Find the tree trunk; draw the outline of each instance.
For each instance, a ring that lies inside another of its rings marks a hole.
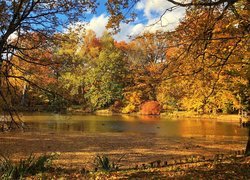
[[[246,127],[248,128],[248,141],[246,147],[245,154],[246,156],[250,156],[250,127]]]
[[[21,101],[21,105],[24,106],[28,105],[27,104],[27,100],[26,102],[27,97],[27,93],[28,89],[27,85],[25,82],[23,89],[22,97]]]

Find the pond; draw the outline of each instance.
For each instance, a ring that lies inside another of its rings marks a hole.
[[[152,134],[156,135],[165,136],[183,137],[190,136],[225,136],[238,137],[247,136],[247,128],[241,128],[238,123],[225,122],[221,122],[214,120],[192,119],[182,119],[174,120],[169,117],[141,116],[117,115],[101,115],[70,115],[48,114],[40,113],[42,114],[28,114],[22,116],[22,118],[27,125],[31,131],[46,132],[51,131],[61,133],[77,132],[82,133],[88,132],[89,133],[118,133],[116,132],[125,133]]]

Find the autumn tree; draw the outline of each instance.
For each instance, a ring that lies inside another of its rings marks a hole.
[[[198,109],[204,112],[213,109],[226,109],[226,104],[233,107],[234,109],[247,108],[249,103],[248,88],[249,86],[246,80],[246,73],[249,66],[248,54],[249,30],[249,9],[248,11],[249,2],[245,0],[237,1],[228,0],[208,1],[201,1],[181,2],[173,0],[166,0],[174,5],[166,10],[160,17],[159,22],[166,12],[171,11],[179,7],[186,7],[186,13],[185,17],[181,22],[177,29],[165,36],[160,36],[164,39],[171,37],[172,41],[168,41],[167,53],[172,50],[172,56],[169,57],[170,63],[167,68],[169,73],[167,77],[164,81],[175,78],[177,82],[186,84],[191,89],[182,92],[182,96],[183,100],[181,104],[187,107],[191,107],[188,104],[195,106],[190,109]],[[111,17],[107,27],[113,28],[115,31],[119,31],[119,23],[132,20],[135,16],[134,6],[141,0],[126,0],[122,1],[108,1],[106,5],[110,11]],[[169,90],[165,91],[163,87],[162,91],[169,92]],[[186,101],[184,96],[186,93]]]
[[[127,91],[134,91],[136,92],[143,91],[143,100],[156,100],[157,88],[162,80],[166,76],[165,71],[167,69],[168,63],[166,60],[166,55],[167,41],[164,39],[160,39],[158,35],[161,34],[166,34],[163,32],[159,32],[155,33],[145,33],[142,35],[137,37],[127,44],[129,48],[126,50],[127,56],[127,61],[129,64],[129,71],[132,73],[128,76],[128,80],[131,85],[128,84]]]
[[[83,83],[84,67],[85,59],[79,52],[81,51],[80,42],[81,42],[83,37],[77,32],[69,29],[68,31],[64,33],[59,35],[63,41],[59,41],[57,44],[56,49],[54,53],[55,60],[58,64],[58,65],[55,70],[57,82],[58,90],[63,96],[64,97],[68,97],[68,100],[75,104],[79,104],[82,100],[81,96],[82,95]],[[59,97],[54,96],[55,101],[55,105],[57,104],[59,105],[62,99]]]
[[[86,30],[81,27],[77,28],[76,27],[69,29],[66,33],[59,35],[66,40],[58,42],[57,49],[55,52],[55,56],[56,60],[60,65],[56,70],[57,74],[57,84],[62,94],[68,98],[72,104],[86,106],[86,100],[84,97],[86,92],[85,89],[85,77],[87,73],[92,66],[91,65],[99,55],[100,51],[101,51],[102,45],[99,38],[97,38],[95,32],[91,30]]]
[[[244,91],[241,87],[247,87],[247,82],[245,78],[242,78],[246,72],[246,68],[249,64],[247,57],[248,52],[247,48],[249,39],[245,24],[247,20],[246,11],[246,5],[243,1],[233,6],[235,11],[231,11],[226,8],[222,9],[218,7],[200,8],[189,8],[184,19],[175,31],[176,40],[179,44],[178,56],[175,59],[182,62],[183,71],[179,71],[181,76],[186,76],[191,75],[197,80],[192,85],[194,88],[194,92],[190,93],[191,98],[187,98],[187,101],[193,105],[197,104],[197,108],[202,110],[204,112],[214,108],[223,109],[219,103],[224,102],[221,104],[231,104],[234,108],[238,109],[240,108],[238,96]],[[197,103],[191,102],[192,97]],[[234,15],[237,11],[238,16]],[[239,87],[238,91],[235,87]],[[193,95],[197,96],[195,99]],[[241,17],[241,20],[237,18]]]
[[[15,102],[16,106],[20,105],[24,107],[32,107],[37,103],[34,101],[39,101],[38,98],[43,96],[43,93],[39,93],[38,89],[43,89],[47,91],[52,91],[47,87],[55,83],[55,79],[53,69],[54,64],[52,60],[53,56],[52,49],[50,49],[46,46],[40,46],[40,47],[31,51],[27,50],[23,50],[23,53],[16,53],[16,56],[14,56],[9,64],[10,71],[9,76],[13,78],[10,79],[11,82],[19,82],[19,84],[16,88],[18,92],[19,88],[21,92],[21,98],[20,102]],[[46,40],[42,37],[35,33],[31,33],[30,36],[31,38],[22,40],[22,46],[32,47],[36,44]],[[42,101],[45,97],[39,99]],[[12,95],[12,99],[16,96]]]
[[[61,30],[70,23],[72,23],[83,17],[85,13],[95,9],[96,5],[96,2],[92,0],[84,1],[75,1],[71,0],[59,1],[53,0],[49,1],[45,0],[16,0],[12,1],[8,0],[1,0],[0,3],[0,69],[0,92],[1,102],[3,102],[2,109],[8,112],[11,117],[13,116],[13,107],[11,103],[6,97],[6,93],[9,93],[11,86],[9,79],[12,78],[18,78],[22,80],[26,80],[22,76],[16,77],[10,76],[9,67],[11,64],[13,58],[18,56],[18,55],[26,53],[46,44],[52,41],[54,33]],[[30,33],[35,33],[46,40],[37,43],[32,46],[23,46],[22,40],[24,39],[33,38]],[[33,59],[29,59],[29,63],[33,63]],[[3,90],[5,85],[7,86],[7,90]],[[26,54],[22,60],[26,60]],[[15,120],[12,117],[12,122]],[[46,47],[51,47],[51,43],[50,45]]]
[[[199,8],[206,8],[210,9],[217,8],[221,10],[223,16],[224,12],[229,11],[233,11],[235,15],[239,19],[246,21],[242,22],[247,29],[248,24],[246,22],[249,20],[243,20],[242,16],[239,15],[237,9],[238,3],[248,4],[249,3],[245,0],[227,0],[205,1],[180,1],[182,2],[175,0],[165,0],[172,4],[173,5],[169,7],[165,9],[165,10],[158,20],[161,21],[165,14],[170,11],[170,12],[173,11],[179,7],[194,8],[192,7]],[[107,27],[113,29],[117,33],[120,29],[120,23],[122,22],[127,23],[135,20],[137,15],[135,8],[135,7],[137,3],[143,1],[141,0],[108,0],[106,3],[107,8],[110,14],[110,18]]]
[[[82,30],[78,31],[74,28],[62,35],[67,41],[61,41],[58,45],[55,55],[58,63],[59,61],[61,65],[57,72],[58,76],[57,81],[58,79],[57,85],[62,93],[70,99],[73,104],[77,105],[92,107],[93,109],[97,109],[106,107],[118,100],[122,98],[122,93],[125,82],[123,82],[125,75],[125,68],[124,64],[125,62],[123,58],[124,54],[121,50],[116,47],[114,40],[110,34],[106,33],[100,38],[97,38],[95,32],[91,30],[87,30],[80,28]]]
[[[59,84],[58,88],[66,95],[72,97],[73,100],[80,100],[84,96],[92,106],[96,108],[106,107],[120,97],[126,86],[124,97],[128,99],[134,99],[136,103],[146,100],[159,100],[163,103],[169,101],[176,106],[192,110],[208,111],[212,109],[219,110],[227,108],[225,104],[231,106],[235,109],[249,109],[249,81],[246,80],[249,72],[249,45],[249,2],[245,0],[226,0],[181,2],[173,0],[166,0],[174,5],[167,9],[162,15],[168,11],[172,11],[178,7],[187,7],[186,15],[175,31],[169,32],[146,33],[127,44],[117,47],[110,35],[105,35],[100,39],[96,38],[93,32],[80,36],[73,31],[63,35],[59,33],[71,23],[83,17],[85,12],[96,9],[96,1],[92,0],[84,1],[75,1],[71,0],[59,1],[31,0],[20,0],[8,1],[0,1],[0,69],[0,104],[3,110],[8,111],[12,118],[13,106],[13,83],[26,81],[27,85],[46,86],[42,81],[38,82],[36,74],[46,75],[40,72],[47,72],[54,75]],[[108,0],[106,4],[111,17],[107,26],[119,32],[119,22],[131,22],[136,16],[134,6],[141,0]],[[56,57],[50,57],[54,52]],[[124,68],[132,72],[127,73]],[[39,65],[45,68],[38,68]]]
[[[125,77],[125,70],[124,61],[122,56],[122,52],[117,48],[115,46],[114,40],[109,33],[105,32],[100,39],[101,48],[97,57],[92,59],[89,62],[87,66],[87,72],[84,78],[85,91],[86,91],[85,97],[89,102],[93,109],[104,108],[112,104],[116,100],[122,99],[122,93],[124,85],[123,80]]]

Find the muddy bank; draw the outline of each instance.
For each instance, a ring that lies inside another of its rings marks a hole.
[[[242,150],[246,147],[247,137],[223,136],[207,136],[185,137],[169,137],[152,134],[117,133],[60,133],[48,132],[46,133],[34,132],[0,133],[0,153],[8,156],[15,160],[28,156],[30,153],[39,154],[55,152],[60,153],[59,159],[54,162],[59,166],[70,168],[92,168],[93,166],[94,157],[99,154],[104,154],[114,161],[118,160],[122,155],[126,154],[120,163],[121,164],[128,167],[133,166],[138,163],[147,163],[158,159],[163,161],[175,158],[179,158],[190,155],[203,155],[208,157],[220,153],[229,154],[236,150]]]

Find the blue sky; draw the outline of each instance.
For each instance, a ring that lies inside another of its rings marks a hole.
[[[126,40],[124,41],[129,41],[128,36],[134,36],[139,35],[145,31],[154,32],[160,29],[165,31],[174,29],[178,24],[179,20],[184,16],[185,12],[185,8],[178,8],[171,12],[168,12],[163,16],[161,21],[154,25],[151,25],[158,21],[160,17],[164,12],[168,8],[174,6],[166,0],[142,0],[135,5],[135,10],[138,15],[135,21],[129,24],[122,23],[120,26],[122,31],[113,37],[119,41]],[[108,13],[106,12],[105,1],[99,0],[100,4],[96,11],[96,14],[88,14],[85,22],[79,22],[82,23],[88,23],[85,28],[94,30],[96,32],[97,36],[101,36],[104,31],[105,31],[105,27],[108,21]]]

